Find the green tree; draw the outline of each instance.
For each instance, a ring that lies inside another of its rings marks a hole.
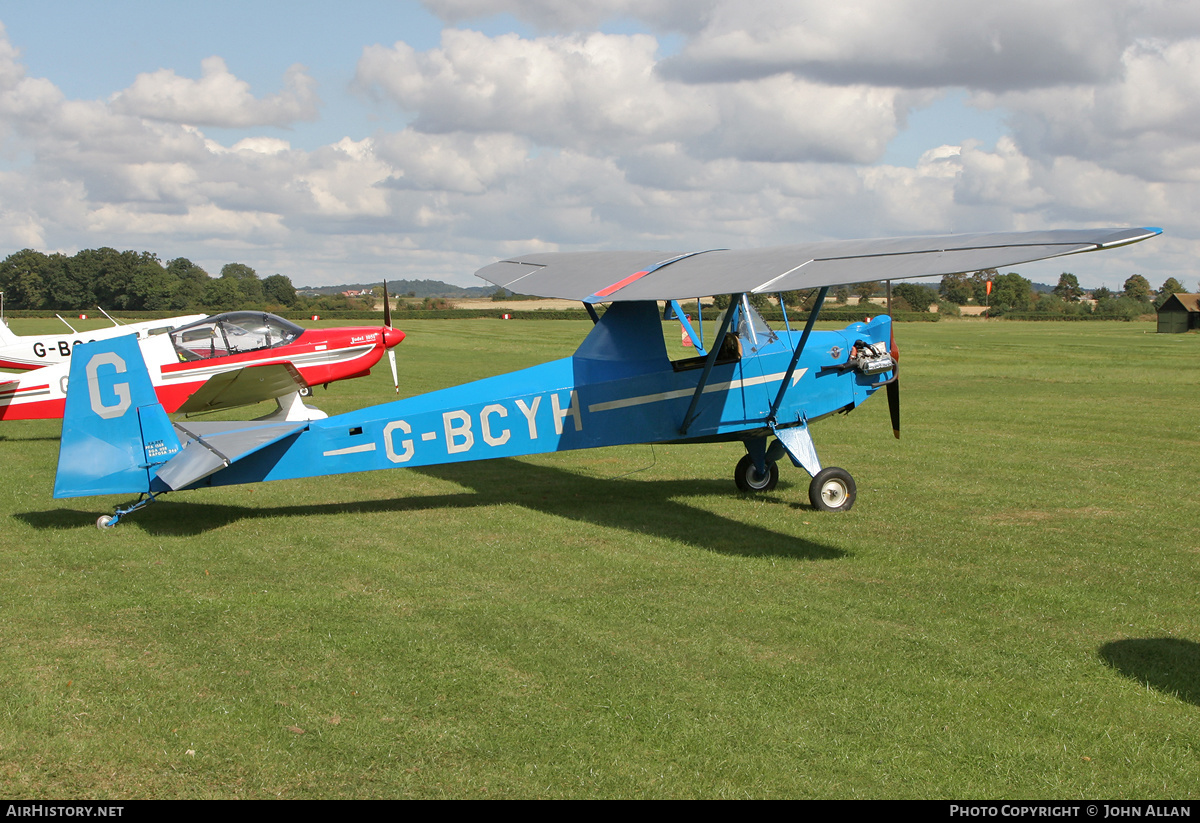
[[[212,279],[205,270],[186,258],[172,259],[165,268],[176,278],[176,285],[169,308],[178,311],[189,311],[203,308],[207,288]]]
[[[262,283],[253,268],[241,263],[228,263],[222,267],[220,279],[236,283],[234,303],[238,308],[262,308],[265,304],[265,296]],[[225,295],[225,289],[218,292]]]
[[[986,284],[989,280],[993,282],[993,287],[999,275],[997,269],[987,269],[974,272],[969,278],[974,294],[974,298],[977,304],[983,305],[992,303],[987,293]]]
[[[1147,311],[1146,303],[1140,300],[1120,294],[1121,295],[1112,295],[1098,301],[1094,313],[1099,316],[1128,320],[1135,320]]]
[[[880,285],[878,281],[870,281],[856,284],[852,288],[855,295],[859,296],[860,302],[867,301],[876,294],[879,290]]]
[[[274,274],[265,279],[262,286],[264,295],[267,301],[271,303],[290,307],[296,305],[297,297],[295,288],[288,277],[280,274]]]
[[[958,306],[965,305],[974,297],[974,289],[968,275],[964,273],[946,275],[939,285],[939,292],[945,300]]]
[[[135,252],[124,254],[110,247],[104,247],[97,249],[83,249],[72,258],[71,268],[77,273],[77,277],[90,285],[90,290],[95,301],[106,308],[116,308],[123,309],[127,307],[129,287],[137,261]]]
[[[256,271],[252,268],[244,264],[238,263],[228,263],[223,266],[220,275],[221,278],[229,278],[237,280],[258,279]]]
[[[1156,294],[1155,304],[1156,308],[1161,307],[1172,294],[1177,293],[1181,293],[1185,290],[1183,286],[1175,277],[1169,277],[1162,285]]]
[[[922,312],[928,312],[930,305],[937,303],[938,292],[931,286],[910,282],[900,282],[893,287],[893,296],[903,299],[913,311]]]
[[[42,308],[47,296],[47,285],[43,274],[48,268],[48,257],[42,253],[28,248],[11,255],[0,264],[0,291],[4,292],[6,307],[13,309]],[[29,305],[31,301],[36,305]]]
[[[1069,303],[1079,301],[1085,292],[1080,286],[1077,278],[1073,273],[1063,272],[1060,276],[1058,283],[1055,287],[1052,293],[1062,300]]]
[[[1124,296],[1143,302],[1150,302],[1152,295],[1152,291],[1148,280],[1140,274],[1134,274],[1125,281],[1123,288]]]
[[[239,297],[237,281],[231,278],[222,277],[210,280],[205,289],[202,305],[205,309],[215,312],[232,310],[239,307]]]
[[[156,263],[137,266],[129,284],[129,301],[126,308],[140,310],[168,310],[171,306],[174,293],[179,284],[178,278],[171,272]]]
[[[993,288],[990,304],[992,308],[991,315],[996,316],[1014,311],[1021,312],[1031,310],[1035,301],[1032,282],[1016,273],[1011,272],[993,277]]]

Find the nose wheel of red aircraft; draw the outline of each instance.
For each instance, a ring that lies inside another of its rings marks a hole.
[[[765,461],[766,472],[760,475],[751,457],[747,453],[739,462],[735,470],[735,483],[740,491],[748,493],[755,493],[771,491],[776,487],[779,476],[779,471],[777,463],[769,459]]]
[[[811,481],[809,491],[810,503],[818,510],[831,512],[848,511],[853,506],[856,496],[856,485],[852,477],[846,470],[836,467],[829,467],[818,472]]]

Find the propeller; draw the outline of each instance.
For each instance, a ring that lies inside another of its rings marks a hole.
[[[404,339],[404,332],[392,328],[392,321],[389,296],[387,290],[386,281],[383,281],[384,319],[384,327],[383,336],[396,394],[399,392],[398,377],[394,346]]]
[[[890,326],[890,354],[894,363],[892,380],[886,386],[888,403],[894,436],[898,440],[900,436],[900,400],[898,376],[898,361],[899,357],[898,348],[895,341],[894,322]],[[887,280],[887,307],[889,319],[892,319],[892,300],[891,281]]]

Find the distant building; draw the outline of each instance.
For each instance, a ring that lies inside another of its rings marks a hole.
[[[1181,333],[1193,330],[1200,329],[1200,294],[1192,293],[1174,293],[1158,308],[1157,325],[1157,333]]]

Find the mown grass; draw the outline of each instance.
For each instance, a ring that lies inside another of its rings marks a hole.
[[[201,491],[169,497],[103,534],[92,523],[120,499],[51,500],[57,425],[3,423],[0,559],[0,795],[27,797],[910,797],[1195,798],[1200,780],[1199,482],[1195,397],[1198,336],[1154,334],[1150,324],[1031,324],[969,322],[901,325],[905,439],[893,441],[882,399],[813,427],[824,464],[848,467],[860,486],[854,511],[830,517],[807,507],[807,475],[786,467],[778,490],[758,499],[735,494],[731,476],[740,448],[732,445],[634,447]],[[531,364],[571,352],[586,322],[408,321],[400,355],[403,390],[410,394]],[[316,402],[331,413],[392,397],[386,365],[369,378],[317,390]]]

